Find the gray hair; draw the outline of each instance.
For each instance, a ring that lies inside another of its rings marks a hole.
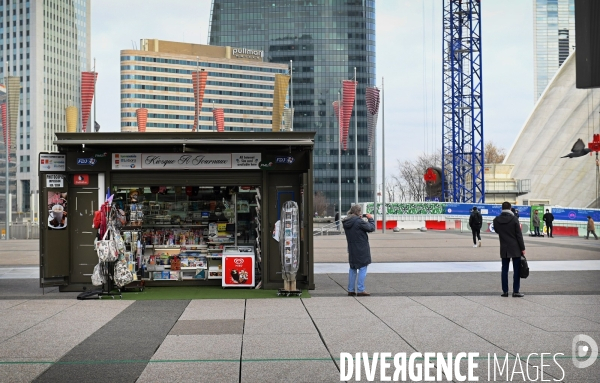
[[[362,209],[360,205],[356,204],[352,206],[349,211],[348,214],[352,214],[358,216],[360,216],[362,212]]]

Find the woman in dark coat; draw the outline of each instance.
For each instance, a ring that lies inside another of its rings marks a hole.
[[[353,205],[348,213],[347,217],[342,221],[348,245],[349,264],[350,268],[349,273],[348,296],[369,296],[370,294],[365,291],[364,283],[367,272],[367,267],[371,262],[370,248],[367,233],[375,231],[375,224],[373,218],[370,214],[361,215],[361,205]]]

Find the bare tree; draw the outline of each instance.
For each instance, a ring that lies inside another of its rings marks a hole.
[[[321,216],[326,214],[327,208],[329,204],[326,197],[324,193],[319,191],[320,192],[316,192],[313,198],[313,209],[316,214]]]
[[[486,164],[491,164],[502,163],[506,156],[504,148],[500,148],[495,145],[493,141],[489,141],[485,144],[484,157],[485,155],[484,162]]]
[[[441,168],[441,151],[434,154],[423,154],[412,161],[398,161],[398,167],[399,173],[393,176],[396,185],[399,189],[399,202],[419,201],[423,201],[426,195],[425,182],[423,177],[427,168],[436,166]]]

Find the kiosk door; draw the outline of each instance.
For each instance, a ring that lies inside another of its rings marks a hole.
[[[70,224],[72,224],[71,233],[71,283],[90,283],[92,274],[94,267],[98,262],[98,258],[94,248],[94,240],[96,237],[96,230],[92,228],[94,212],[98,206],[98,188],[72,188],[71,198],[73,206],[73,211]]]
[[[70,213],[71,207],[68,192],[67,178],[65,173],[53,173],[51,174],[41,174],[40,179],[41,190],[40,199],[40,287],[46,287],[58,285],[64,285],[68,284],[69,268],[69,239]]]

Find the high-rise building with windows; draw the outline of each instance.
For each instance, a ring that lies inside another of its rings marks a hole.
[[[138,131],[136,110],[140,108],[147,109],[146,131],[187,131],[193,129],[196,106],[201,109],[198,127],[200,131],[216,130],[212,113],[213,109],[224,109],[224,131],[271,131],[275,74],[287,73],[287,65],[263,62],[262,51],[248,51],[232,47],[216,47],[205,45],[149,39],[141,39],[140,50],[122,50],[120,63],[121,75],[121,131]],[[207,71],[206,87],[201,102],[194,97],[192,74],[200,71]]]
[[[534,34],[534,82],[535,100],[537,101],[559,68],[569,55],[569,54],[575,50],[575,23],[574,0],[533,0]]]
[[[292,61],[292,95],[294,111],[293,130],[316,132],[314,154],[314,190],[324,194],[329,202],[329,214],[333,214],[333,209],[338,200],[338,143],[339,131],[332,105],[341,90],[341,80],[353,79],[356,66],[358,83],[357,108],[351,119],[348,150],[342,152],[342,212],[348,210],[355,196],[355,116],[358,115],[358,202],[372,201],[375,185],[374,157],[368,155],[367,112],[365,101],[365,90],[367,86],[374,86],[376,82],[375,65],[375,0],[314,0],[310,1],[288,0],[269,1],[263,0],[213,0],[211,13],[209,43],[213,45],[232,46],[263,50],[267,61],[288,64]]]
[[[38,152],[55,150],[53,143],[55,138],[54,133],[66,131],[65,108],[70,105],[80,106],[80,93],[81,71],[90,70],[90,0],[0,0],[0,76],[2,83],[7,75],[20,77],[21,83],[20,109],[16,133],[16,151],[17,207],[20,212],[30,212],[30,194],[39,190],[38,181]]]

